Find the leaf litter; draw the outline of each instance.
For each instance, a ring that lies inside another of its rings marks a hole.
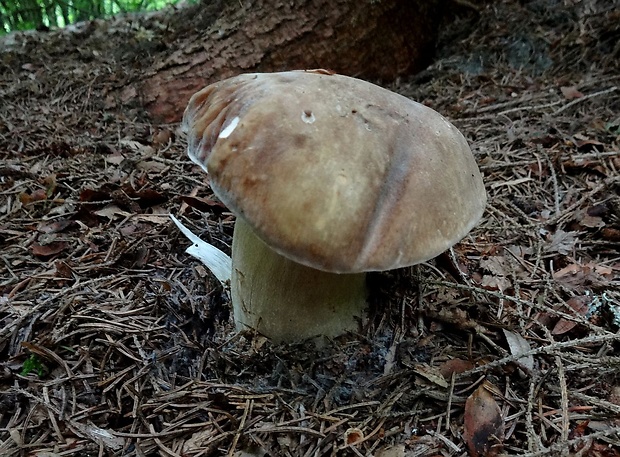
[[[16,34],[0,53],[0,455],[289,455],[294,456],[369,455],[421,456],[483,454],[489,450],[525,456],[566,455],[619,456],[620,439],[620,283],[620,162],[619,17],[612,1],[566,2],[543,0],[528,2],[504,1],[472,5],[459,1],[439,40],[437,61],[422,73],[394,84],[391,88],[426,104],[450,118],[469,139],[485,179],[490,201],[482,223],[450,252],[418,267],[370,275],[371,311],[360,332],[315,348],[300,344],[276,346],[258,335],[234,333],[227,290],[184,250],[190,245],[170,222],[171,213],[200,238],[229,254],[234,218],[209,191],[208,179],[185,158],[185,144],[172,125],[154,125],[138,106],[110,112],[105,99],[111,88],[127,85],[144,73],[144,59],[131,59],[136,29],[165,30],[165,16],[135,19],[132,24],[95,22],[67,38],[57,32]],[[475,414],[472,397],[493,413],[487,420]],[[153,61],[162,50],[148,48]]]

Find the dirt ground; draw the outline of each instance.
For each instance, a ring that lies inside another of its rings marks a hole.
[[[611,1],[540,0],[519,2],[505,0],[486,4],[451,3],[457,11],[443,29],[436,62],[419,75],[393,84],[389,88],[422,102],[450,118],[468,138],[485,178],[489,201],[482,223],[450,252],[417,267],[371,275],[372,310],[361,331],[316,348],[300,345],[275,346],[258,335],[234,333],[228,297],[202,265],[183,251],[189,244],[166,216],[172,212],[202,238],[229,252],[234,217],[211,194],[203,175],[185,156],[183,138],[173,125],[153,125],[137,106],[121,112],[106,110],[106,93],[130,80],[143,63],[132,61],[128,46],[143,46],[146,53],[162,52],[148,40],[148,22],[108,33],[110,39],[89,42],[85,34],[61,41],[60,35],[27,33],[1,40],[0,56],[0,456],[264,456],[378,456],[543,455],[620,456],[620,9]]]

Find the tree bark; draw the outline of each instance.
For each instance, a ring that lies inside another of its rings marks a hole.
[[[323,68],[347,75],[376,80],[388,80],[420,70],[429,63],[433,53],[443,0],[223,0],[216,7],[212,4],[201,7],[209,9],[209,15],[202,14],[194,6],[181,9],[177,14],[178,24],[186,24],[186,34],[168,47],[169,57],[151,67],[140,80],[124,89],[119,98],[126,102],[138,98],[155,119],[166,122],[175,122],[179,120],[191,95],[212,82],[245,72],[264,72],[297,69]]]

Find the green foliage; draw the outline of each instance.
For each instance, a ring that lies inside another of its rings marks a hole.
[[[48,371],[47,367],[43,364],[37,355],[31,354],[28,359],[25,360],[22,368],[21,375],[26,376],[32,372],[36,372],[36,373],[40,378]]]
[[[158,10],[170,4],[176,3],[180,0],[0,0],[0,34],[18,30],[43,29],[50,27],[62,27],[77,22],[91,19],[107,17],[121,13]]]

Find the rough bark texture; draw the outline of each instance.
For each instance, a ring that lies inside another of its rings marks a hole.
[[[444,0],[265,0],[231,1],[221,1],[218,8],[212,4],[201,11],[194,8],[185,8],[178,12],[178,20],[185,23],[186,34],[168,49],[169,57],[151,68],[142,80],[125,90],[124,100],[140,97],[142,103],[156,119],[171,122],[178,121],[189,98],[192,94],[209,83],[244,72],[294,69],[325,68],[344,74],[371,79],[391,80],[398,76],[419,70],[428,64],[433,52],[440,15],[440,4]]]

